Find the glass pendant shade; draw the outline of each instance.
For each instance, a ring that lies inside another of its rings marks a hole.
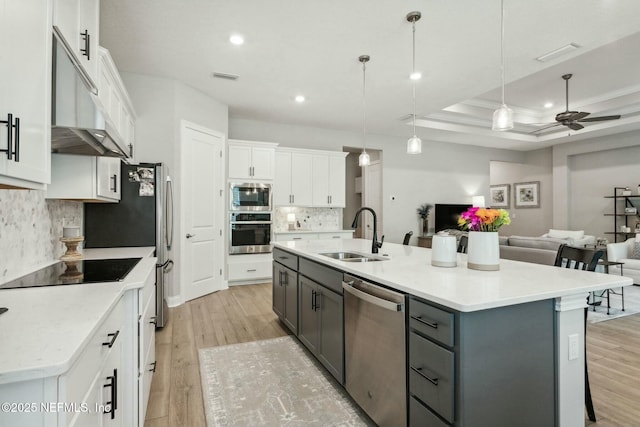
[[[370,158],[369,154],[365,151],[364,151],[360,154],[359,159],[359,166],[366,166],[370,165]]]
[[[514,125],[513,116],[513,110],[509,108],[506,104],[502,104],[500,108],[494,111],[493,115],[493,119],[492,130],[497,131],[504,131],[513,129]]]
[[[415,135],[414,136],[407,140],[407,154],[420,154],[422,151],[422,142],[420,138]]]

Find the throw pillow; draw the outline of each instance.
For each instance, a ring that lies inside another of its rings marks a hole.
[[[636,241],[635,243],[634,241],[634,248],[632,253],[631,256],[632,259],[640,259],[640,242]]]

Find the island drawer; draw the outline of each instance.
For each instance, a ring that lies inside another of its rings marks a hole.
[[[59,377],[58,390],[60,396],[65,396],[65,402],[81,403],[97,373],[100,371],[100,367],[112,350],[120,351],[120,343],[124,338],[119,334],[123,333],[125,305],[121,299],[115,306],[106,319],[97,329],[95,333],[90,337],[84,350],[68,372]]]
[[[273,260],[278,262],[293,270],[298,271],[298,256],[292,254],[288,252],[282,250],[278,248],[273,248]]]
[[[449,424],[446,423],[439,418],[419,402],[412,396],[409,397],[409,427],[449,427]]]
[[[315,262],[302,258],[299,261],[299,273],[330,289],[342,296],[343,292],[342,285],[343,273]]]
[[[453,422],[454,412],[454,353],[430,341],[411,331],[409,339],[409,391],[447,421]]]
[[[454,316],[453,314],[430,305],[414,298],[410,298],[409,305],[409,327],[451,348],[454,344]]]

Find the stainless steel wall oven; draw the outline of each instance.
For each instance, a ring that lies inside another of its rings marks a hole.
[[[270,241],[271,237],[272,217],[270,212],[232,212],[230,215],[229,254],[269,253],[273,250]]]
[[[271,184],[263,183],[230,183],[230,211],[272,211],[272,191]]]

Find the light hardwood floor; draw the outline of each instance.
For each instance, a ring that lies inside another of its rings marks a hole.
[[[289,332],[281,325],[271,308],[271,283],[256,285],[238,286],[203,297],[171,309],[167,326],[156,333],[156,356],[158,369],[153,379],[150,399],[145,422],[146,427],[206,427],[201,388],[197,349],[285,336]],[[631,427],[640,425],[640,314],[588,325],[587,338],[590,379],[597,421],[588,425],[592,427]]]

